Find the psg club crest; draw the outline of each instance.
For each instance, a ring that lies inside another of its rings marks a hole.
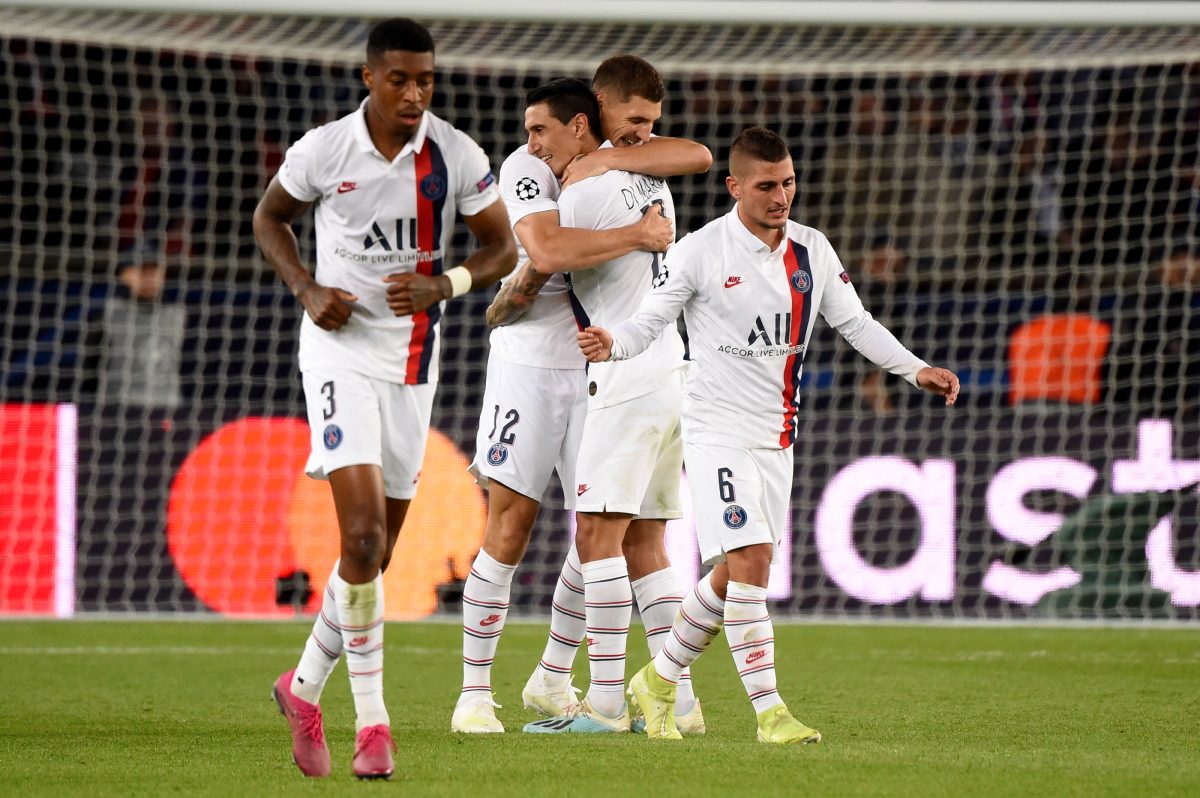
[[[439,174],[429,174],[422,179],[420,186],[420,191],[425,198],[431,201],[436,201],[441,199],[445,196],[446,190],[446,182]]]
[[[487,458],[489,464],[497,467],[505,463],[508,458],[508,451],[506,445],[499,443],[495,443],[488,449]]]
[[[330,424],[323,430],[323,442],[327,450],[334,450],[339,446],[343,439],[343,432],[340,427],[334,424]]]
[[[811,289],[812,279],[808,272],[798,269],[792,273],[790,278],[791,284],[794,290],[799,293],[806,293]]]
[[[537,181],[530,177],[523,177],[516,183],[515,190],[517,198],[523,201],[529,201],[534,199],[540,195],[540,187]]]
[[[737,504],[732,504],[726,508],[723,515],[723,519],[726,526],[732,529],[739,529],[744,526],[747,520],[747,516],[745,510]]]

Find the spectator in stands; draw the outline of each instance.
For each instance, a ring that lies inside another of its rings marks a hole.
[[[1177,241],[1200,239],[1200,164],[1195,157],[1200,138],[1200,96],[1195,99],[1196,107],[1191,116],[1181,120],[1179,127],[1165,133],[1160,144],[1160,154],[1173,156],[1173,162],[1167,165],[1173,177],[1170,198],[1167,239]]]
[[[120,253],[116,271],[118,283],[134,299],[144,301],[155,301],[161,296],[164,282],[165,259],[162,255],[162,247],[158,239],[146,239],[134,247],[124,250]]]
[[[978,115],[977,132],[981,145],[994,154],[1002,156],[1011,153],[1016,146],[1017,134],[1032,111],[1036,113],[1036,94],[1028,91],[1027,82],[1032,82],[1036,88],[1036,80],[1030,81],[1031,74],[1023,71],[998,72],[979,82],[975,104]]]
[[[1200,412],[1200,249],[1194,239],[1174,245],[1152,271],[1152,283],[1142,292],[1128,294],[1116,326],[1116,338],[1107,368],[1106,383],[1111,403],[1131,407],[1140,416],[1180,417]]]
[[[1079,208],[1082,223],[1080,257],[1082,263],[1109,266],[1140,266],[1148,262],[1152,251],[1164,243],[1173,179],[1170,166],[1175,154],[1159,152],[1152,137],[1153,120],[1138,119],[1128,112],[1120,112],[1102,131],[1097,144],[1085,159],[1075,201]]]
[[[904,211],[899,202],[902,162],[896,159],[896,115],[888,108],[885,93],[873,82],[863,78],[857,85],[846,89],[853,94],[849,101],[848,118],[835,125],[831,143],[823,160],[824,168],[822,177],[807,195],[800,198],[806,205],[810,217],[803,222],[826,231],[829,238],[842,251],[860,253],[872,245],[865,231],[890,224],[893,216]]]
[[[1057,149],[1048,133],[1030,121],[1015,139],[1015,145],[1009,154],[999,158],[982,213],[980,226],[992,258],[1003,258],[1020,284],[1011,287],[1019,290],[1027,288],[1030,275],[1056,266],[1060,252],[1068,249],[1072,242],[1065,211],[1063,167],[1056,157]]]
[[[951,279],[964,270],[978,274],[977,204],[984,178],[989,169],[987,160],[970,128],[971,116],[967,90],[943,77],[928,77],[907,85],[906,92],[908,102],[892,153],[897,162],[899,185],[898,206],[901,210],[893,229],[907,239],[913,251],[930,260],[930,274],[936,279]]]
[[[916,348],[913,314],[913,296],[916,285],[911,275],[906,242],[896,238],[886,229],[879,229],[869,237],[869,247],[860,263],[848,270],[866,310],[907,346]],[[902,381],[893,379],[878,367],[863,358],[839,337],[837,343],[836,381],[840,387],[838,400],[842,409],[864,411],[878,415],[892,415],[907,401]]]
[[[99,367],[98,402],[148,408],[176,408],[182,401],[180,369],[187,314],[182,304],[163,301],[167,271],[178,268],[181,261],[200,253],[196,233],[202,231],[207,173],[196,165],[191,147],[166,99],[152,94],[135,94],[133,112],[121,140],[121,189],[117,220],[118,258],[116,269],[118,291],[105,302],[103,325],[104,344]]]
[[[160,295],[168,264],[201,253],[197,234],[203,229],[207,173],[195,160],[185,136],[181,135],[177,118],[165,99],[151,94],[139,96],[121,144],[121,194],[117,220],[118,258],[116,273],[119,283],[136,299],[151,300]]]

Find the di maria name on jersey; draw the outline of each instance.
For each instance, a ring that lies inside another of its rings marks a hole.
[[[289,149],[278,176],[281,187],[298,200],[315,203],[317,262],[315,278],[321,285],[343,289],[359,297],[348,322],[336,332],[322,330],[305,314],[301,327],[299,362],[302,370],[330,367],[355,370],[378,379],[397,383],[420,384],[437,381],[440,340],[438,330],[444,302],[411,316],[396,317],[387,306],[385,276],[396,273],[415,272],[430,276],[442,273],[456,214],[477,215],[498,199],[490,166],[482,149],[465,134],[428,112],[404,149],[390,162],[376,150],[365,124],[365,100],[358,111],[307,133]]]
[[[595,325],[610,328],[632,316],[654,285],[665,278],[662,253],[635,251],[590,269],[575,271],[568,275],[571,300],[579,328]],[[652,204],[660,205],[662,214],[674,222],[675,211],[671,194],[663,179],[617,170],[567,186],[559,199],[562,226],[601,230],[625,226],[637,222]],[[640,354],[628,361],[591,364],[589,371],[589,408],[605,407],[654,392],[666,384],[673,371],[684,366],[682,338],[672,326],[653,338]]]

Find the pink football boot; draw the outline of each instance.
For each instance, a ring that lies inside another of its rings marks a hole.
[[[325,738],[320,707],[301,700],[291,692],[290,686],[295,670],[289,670],[278,677],[272,689],[272,696],[279,708],[280,712],[287,720],[291,730],[293,759],[303,774],[309,777],[327,777],[331,771],[330,755]]]
[[[380,724],[363,728],[357,733],[355,753],[352,766],[354,775],[361,779],[385,779],[391,776],[394,769],[392,753],[396,748],[387,725]]]

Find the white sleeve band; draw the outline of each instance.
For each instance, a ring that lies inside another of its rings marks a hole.
[[[452,288],[452,298],[460,296],[470,291],[473,284],[473,277],[470,271],[464,266],[458,266],[449,270],[444,273],[450,280]]]

